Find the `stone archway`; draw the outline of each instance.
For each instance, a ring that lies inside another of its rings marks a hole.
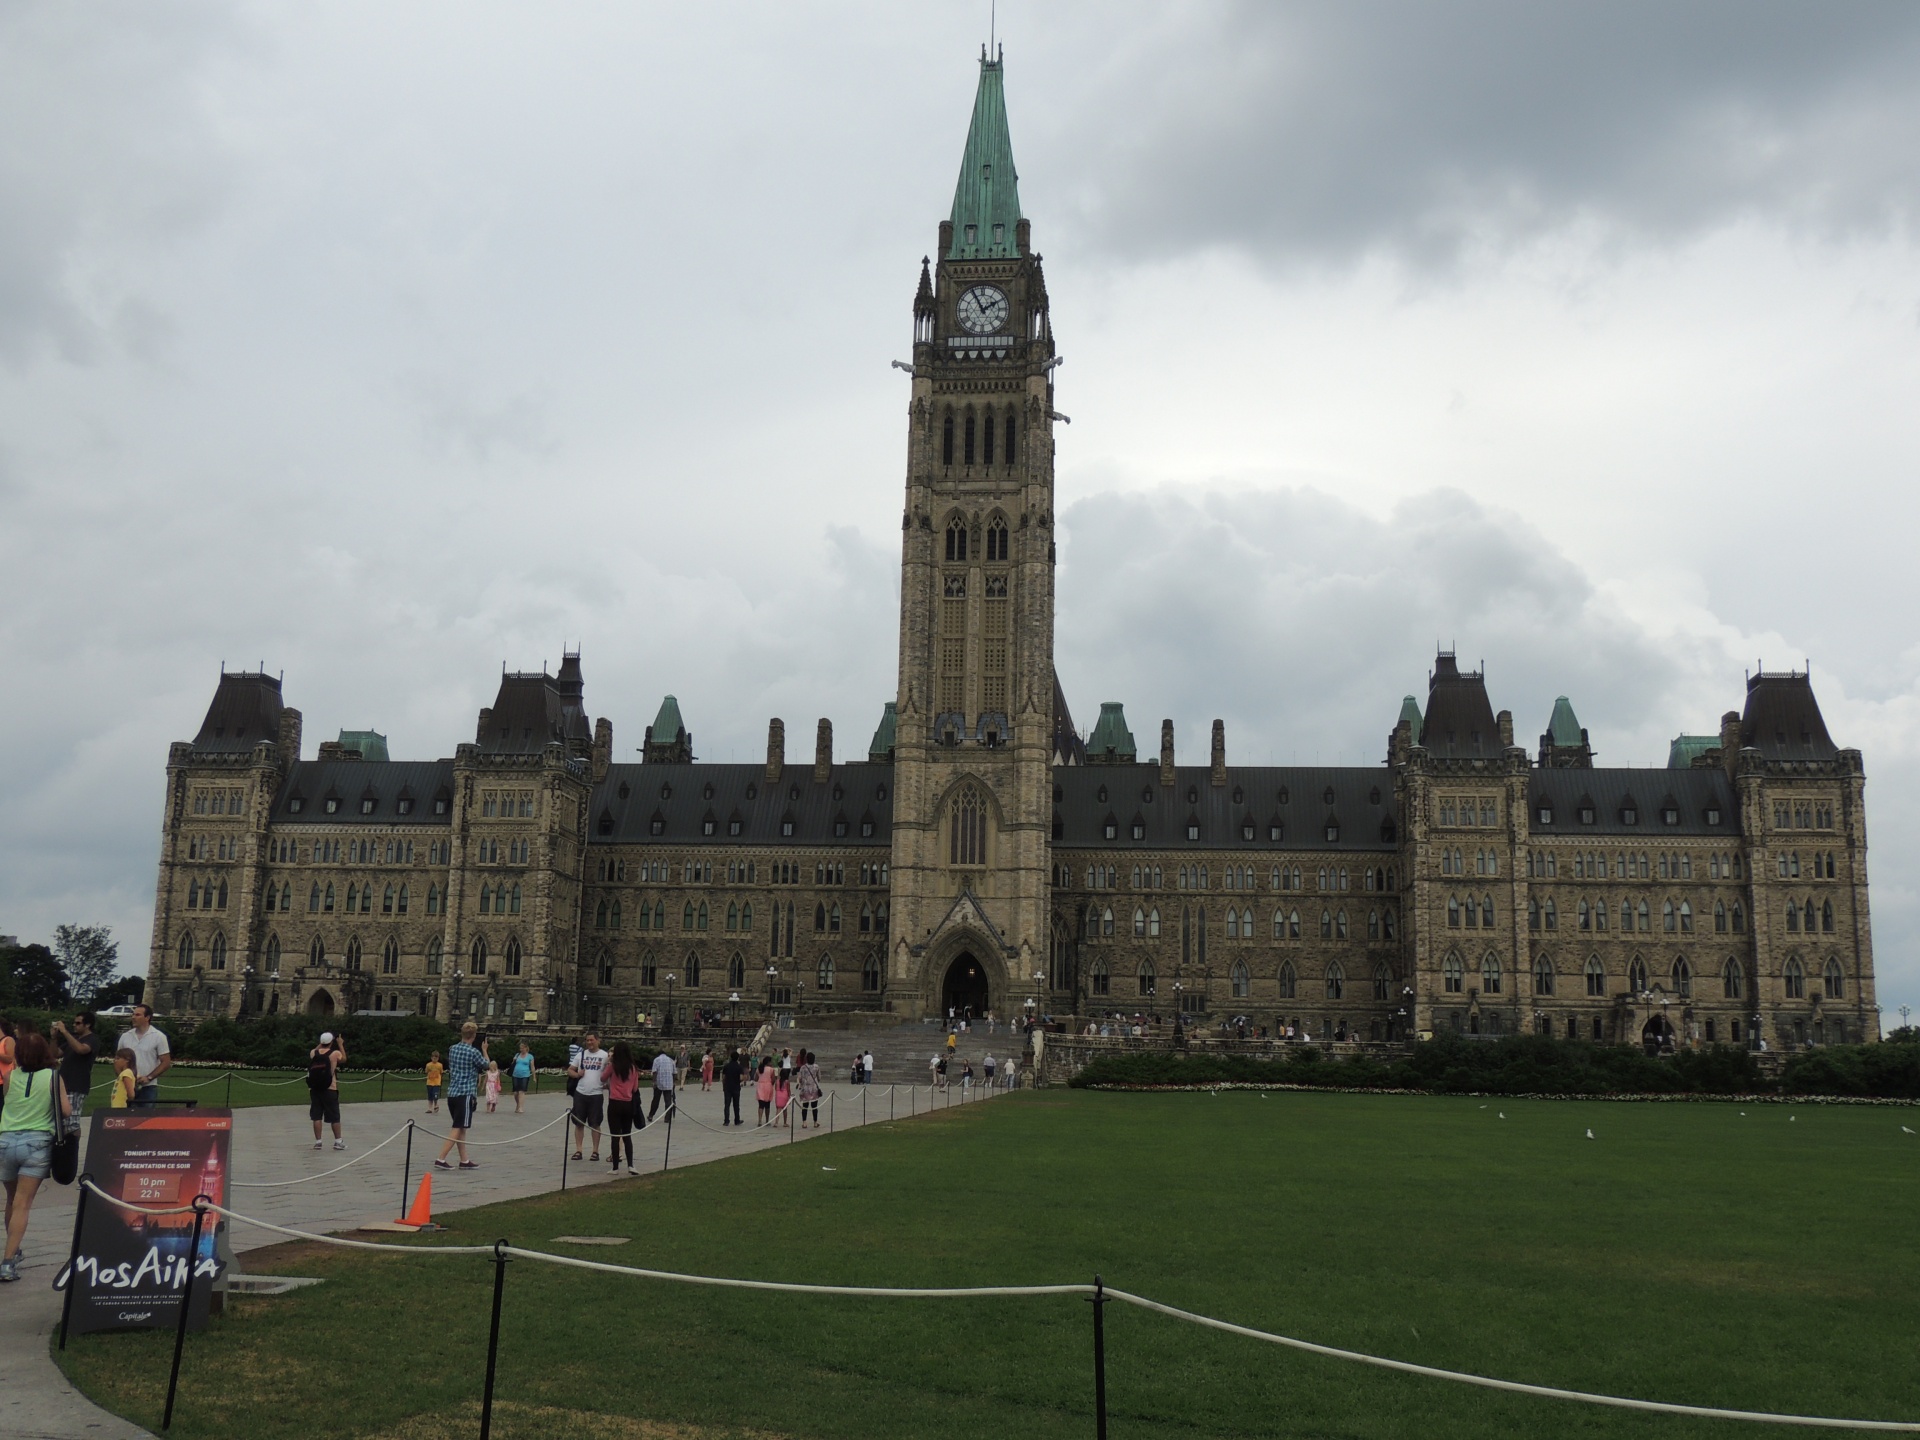
[[[1644,1051],[1651,1056],[1660,1054],[1664,1050],[1672,1050],[1674,1043],[1674,1030],[1664,1014],[1654,1013],[1646,1022],[1642,1029],[1641,1038]]]
[[[972,952],[963,950],[947,966],[941,983],[939,1018],[945,1022],[951,1010],[953,1018],[979,1019],[992,1007],[991,988],[988,969]]]
[[[309,998],[306,1004],[306,1012],[311,1015],[320,1016],[331,1016],[335,1009],[334,999],[328,991],[321,989],[315,991]]]

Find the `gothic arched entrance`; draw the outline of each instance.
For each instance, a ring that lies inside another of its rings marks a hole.
[[[308,1014],[318,1016],[331,1016],[334,1012],[335,1006],[333,998],[325,989],[314,991],[307,1001],[306,1010]]]
[[[1673,1048],[1674,1032],[1670,1023],[1663,1014],[1656,1013],[1647,1020],[1642,1031],[1642,1046],[1648,1055],[1654,1055]]]
[[[949,1011],[954,1018],[976,1019],[984,1015],[991,1005],[989,982],[985,967],[969,952],[962,952],[948,966],[942,986],[941,1019],[947,1019]]]

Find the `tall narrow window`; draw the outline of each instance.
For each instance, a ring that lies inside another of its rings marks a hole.
[[[985,864],[985,806],[979,793],[973,786],[966,786],[952,803],[950,822],[950,864],[970,866]]]
[[[984,419],[983,440],[983,452],[987,463],[991,464],[995,456],[995,419],[990,411]]]
[[[964,463],[968,466],[975,464],[975,447],[976,439],[975,435],[976,421],[974,415],[970,410],[965,417],[964,426]]]
[[[1011,466],[1016,462],[1015,428],[1015,420],[1013,412],[1009,410],[1006,415],[1003,431],[1004,464]]]
[[[989,526],[986,537],[987,561],[1005,561],[1008,557],[1008,530],[1003,520],[995,519]]]
[[[951,466],[954,460],[954,418],[950,410],[944,418],[942,444],[942,461],[943,465]]]

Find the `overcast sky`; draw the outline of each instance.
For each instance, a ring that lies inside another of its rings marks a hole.
[[[582,646],[589,704],[629,753],[665,691],[677,694],[702,759],[755,758],[775,713],[801,738],[830,715],[843,758],[861,754],[894,684],[897,540],[913,287],[952,196],[987,4],[935,5],[0,4],[0,644],[0,932],[45,939],[60,921],[111,922],[133,969],[146,961],[167,744],[194,734],[224,663],[281,669],[312,746],[343,727],[385,731],[397,757],[450,756],[508,667],[536,668]],[[1568,693],[1606,764],[1661,765],[1674,733],[1714,730],[1753,666],[1811,665],[1831,732],[1866,754],[1881,1000],[1920,1006],[1920,650],[1913,627],[1920,434],[1920,6],[1779,4],[1006,4],[998,16],[1023,205],[1046,261],[1060,350],[1058,668],[1081,726],[1116,698],[1149,748],[1165,715],[1194,759],[1219,715],[1234,761],[1378,763],[1403,693],[1423,694],[1436,642],[1456,644],[1530,743]]]

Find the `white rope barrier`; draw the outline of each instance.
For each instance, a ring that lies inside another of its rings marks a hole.
[[[459,1142],[471,1147],[490,1147],[518,1143],[551,1128],[555,1125],[571,1118],[570,1108],[553,1119],[519,1135],[501,1140],[486,1141],[472,1139],[470,1130],[468,1137]],[[423,1126],[415,1125],[415,1133],[445,1140],[454,1140],[450,1134],[433,1131]]]
[[[378,1151],[407,1133],[408,1126],[403,1126],[390,1136],[356,1155],[351,1159],[328,1170],[309,1175],[289,1179],[252,1182],[232,1180],[228,1183],[237,1188],[274,1188],[296,1185],[324,1178],[338,1173],[369,1158]]]
[[[1663,1414],[1804,1427],[1920,1434],[1920,1422],[1822,1417],[1662,1402],[1516,1382],[1381,1357],[1276,1334],[1205,1316],[1120,1290],[1084,1284],[927,1288],[840,1286],[705,1276],[633,1267],[502,1244],[498,1246],[410,1245],[359,1241],[277,1225],[207,1202],[204,1209],[240,1223],[293,1238],[350,1249],[408,1255],[516,1257],[565,1268],[700,1286],[775,1292],[908,1299],[952,1299],[1068,1295],[1099,1296],[1200,1326],[1333,1359],[1349,1361],[1417,1376],[1535,1397]],[[82,1187],[121,1210],[150,1216],[194,1213],[197,1206],[143,1207],[107,1194],[90,1179],[82,1179]]]

